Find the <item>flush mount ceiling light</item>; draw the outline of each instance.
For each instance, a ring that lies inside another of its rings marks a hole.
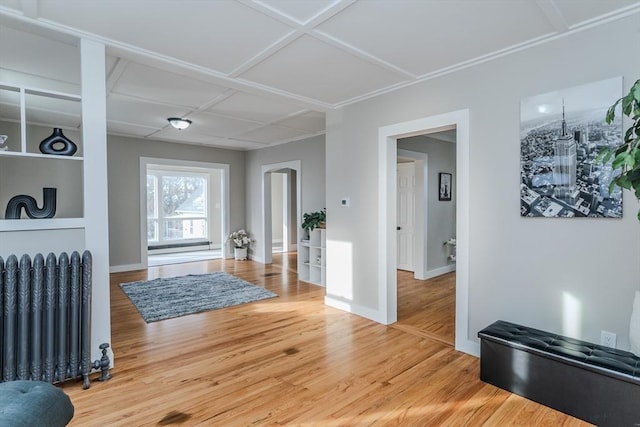
[[[177,129],[180,130],[186,129],[193,122],[190,120],[181,118],[173,117],[172,117],[167,119],[172,126]]]

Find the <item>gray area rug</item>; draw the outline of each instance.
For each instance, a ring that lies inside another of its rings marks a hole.
[[[212,273],[164,278],[119,284],[122,290],[132,302],[147,323],[246,303],[279,296],[265,289],[223,272]]]

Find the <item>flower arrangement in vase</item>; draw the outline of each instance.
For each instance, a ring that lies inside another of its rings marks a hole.
[[[242,229],[238,230],[233,232],[228,236],[227,241],[232,243],[234,247],[234,256],[236,260],[247,260],[247,249],[253,240],[249,236],[246,230]]]

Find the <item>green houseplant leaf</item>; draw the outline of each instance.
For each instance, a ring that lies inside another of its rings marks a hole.
[[[323,210],[306,213],[303,214],[303,221],[301,226],[304,230],[311,231],[317,228],[323,227],[326,220],[326,209],[321,209]]]
[[[629,93],[619,99],[607,110],[606,117],[606,123],[611,124],[615,118],[617,105],[621,103],[621,108],[622,114],[628,117],[632,120],[631,126],[625,131],[623,143],[614,152],[609,148],[602,149],[597,158],[601,163],[606,163],[613,158],[612,167],[614,171],[620,171],[619,175],[612,179],[609,191],[612,192],[616,185],[629,190],[633,191],[636,198],[640,200],[640,78],[632,86]],[[640,209],[637,216],[640,221]]]

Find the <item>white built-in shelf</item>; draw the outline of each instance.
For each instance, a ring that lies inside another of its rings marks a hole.
[[[62,155],[57,155],[37,153],[24,152],[8,151],[0,151],[0,157],[6,156],[11,157],[11,156],[29,158],[41,158],[45,159],[66,160],[83,160],[83,157],[66,156]]]
[[[299,280],[305,281],[322,286],[326,285],[326,229],[315,229],[309,233],[309,239],[305,239],[301,240],[298,251],[298,259],[299,263],[298,270]]]
[[[4,219],[0,220],[0,231],[31,231],[40,230],[63,229],[76,229],[85,227],[85,219],[81,218],[49,218],[47,219]]]
[[[0,150],[0,167],[12,178],[1,183],[0,190],[1,209],[4,211],[7,202],[16,195],[28,195],[40,200],[43,188],[48,187],[58,188],[57,201],[59,217],[44,219],[12,219],[1,219],[4,212],[0,211],[0,232],[77,229],[86,228],[86,221],[82,217],[86,188],[84,184],[84,156],[70,156],[58,154],[45,154],[40,152],[37,142],[53,128],[59,127],[77,131],[72,123],[62,120],[61,126],[56,124],[61,115],[81,114],[82,98],[76,94],[11,84],[0,81],[0,89],[7,115],[0,123],[0,134],[8,135],[7,150]],[[74,142],[82,154],[84,148],[80,137],[76,137]],[[61,189],[67,191],[63,195]]]

